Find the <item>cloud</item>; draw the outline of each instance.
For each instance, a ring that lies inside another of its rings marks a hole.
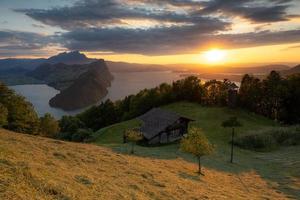
[[[196,23],[201,18],[205,18],[198,14],[196,15],[181,9],[182,4],[181,4],[175,8],[168,8],[167,5],[169,4],[166,0],[163,7],[162,7],[151,1],[140,1],[132,0],[126,1],[108,0],[104,1],[100,0],[86,0],[84,1],[79,1],[70,7],[64,7],[49,9],[15,9],[15,11],[24,13],[28,16],[45,24],[53,26],[58,26],[64,29],[68,30],[85,27],[101,27],[109,25],[124,25],[126,20],[153,20],[161,22],[188,23]],[[177,9],[180,8],[181,12]]]
[[[64,29],[69,30],[85,27],[90,28],[94,28],[106,26],[123,26],[126,20],[155,20],[162,24],[166,22],[198,24],[199,18],[204,18],[208,15],[214,15],[220,13],[227,15],[231,15],[243,17],[253,22],[264,23],[281,21],[285,21],[289,19],[287,12],[287,8],[291,5],[292,0],[288,0],[284,1],[280,0],[219,0],[202,1],[182,0],[130,0],[126,1],[110,0],[86,0],[76,2],[73,6],[69,6],[46,9],[15,9],[16,12],[21,12],[34,19],[51,26],[58,26]]]
[[[209,13],[218,12],[235,16],[239,16],[248,19],[253,22],[258,23],[265,23],[283,21],[288,21],[289,17],[287,10],[292,4],[293,0],[262,0],[264,1],[258,0],[225,0],[227,1],[221,0],[213,0],[203,3],[204,7],[200,12]]]
[[[44,49],[50,46],[54,45],[58,42],[57,38],[36,33],[28,32],[13,31],[9,30],[3,30],[5,31],[0,31],[0,55],[3,56],[12,56],[24,54],[29,54],[31,53],[35,54],[39,54],[43,53],[40,51],[47,51],[42,49]]]
[[[150,55],[173,54],[196,53],[207,48],[211,44],[218,44],[225,48],[240,48],[287,43],[300,42],[300,30],[282,31],[275,32],[263,31],[253,33],[233,34],[208,34],[204,32],[202,28],[198,28],[193,26],[188,27],[180,27],[160,28],[144,30],[128,29],[114,28],[116,29],[84,29],[70,32],[62,35],[64,43],[64,46],[72,50],[93,51],[112,51],[118,53],[133,53]]]
[[[36,28],[40,28],[44,29],[45,27],[45,26],[38,24],[32,24],[32,26]]]
[[[24,13],[28,16],[44,24],[59,27],[66,30],[51,37],[44,37],[40,35],[32,35],[30,39],[28,35],[15,32],[14,37],[20,40],[20,43],[14,43],[12,39],[5,39],[5,33],[3,33],[2,39],[7,41],[11,40],[10,48],[20,45],[24,48],[38,49],[50,43],[59,43],[63,46],[71,50],[94,51],[100,51],[122,53],[134,53],[148,55],[158,55],[192,53],[196,53],[207,47],[211,43],[221,44],[226,48],[240,48],[254,46],[295,42],[300,42],[300,30],[278,31],[271,32],[256,30],[255,32],[238,34],[219,34],[230,30],[233,23],[233,17],[238,16],[249,20],[253,23],[257,23],[261,26],[270,23],[289,20],[290,16],[287,10],[295,2],[291,0],[197,0],[129,0],[125,1],[121,0],[83,0],[77,2],[70,6],[58,7],[47,9],[17,9],[14,11]],[[1,31],[0,33],[0,43],[1,41]]]

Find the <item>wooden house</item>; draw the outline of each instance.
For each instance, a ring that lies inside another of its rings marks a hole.
[[[144,137],[145,142],[150,145],[159,144],[163,144],[173,142],[180,139],[187,133],[188,127],[188,123],[193,120],[173,112],[158,108],[154,108],[137,118],[142,121],[142,125],[140,131]]]

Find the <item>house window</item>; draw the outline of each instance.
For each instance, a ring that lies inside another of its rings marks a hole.
[[[180,134],[180,130],[178,129],[173,129],[175,130],[171,130],[171,135],[170,133],[171,137],[178,137]]]

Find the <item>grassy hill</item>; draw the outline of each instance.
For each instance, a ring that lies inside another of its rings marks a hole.
[[[0,129],[0,199],[58,199],[62,200],[73,199],[295,199],[299,198],[300,179],[299,174],[299,159],[300,147],[294,147],[284,148],[272,153],[257,153],[241,150],[237,150],[235,165],[228,163],[229,155],[228,132],[219,126],[220,122],[231,114],[237,114],[245,126],[240,129],[240,133],[250,129],[260,128],[264,126],[275,125],[270,120],[241,111],[232,111],[225,108],[204,108],[195,104],[183,103],[168,105],[164,108],[178,111],[197,120],[192,125],[202,127],[211,142],[217,145],[217,150],[215,154],[204,159],[204,176],[199,177],[195,172],[197,169],[194,158],[178,150],[178,144],[150,148],[138,147],[136,155],[128,155],[128,145],[122,143],[122,132],[125,128],[138,126],[139,122],[134,120],[121,123],[102,129],[96,134],[97,138],[96,145],[65,142],[34,136],[16,133]]]
[[[244,150],[236,147],[235,149],[234,164],[229,164],[230,150],[230,144],[231,130],[221,127],[222,122],[232,116],[237,116],[243,125],[242,127],[237,129],[237,135],[241,135],[250,130],[259,130],[262,128],[279,125],[270,120],[261,116],[241,110],[232,110],[227,108],[203,107],[197,104],[181,102],[162,107],[179,113],[195,120],[190,126],[200,127],[209,139],[216,147],[216,152],[211,156],[204,158],[204,165],[209,169],[213,169],[221,172],[230,173],[234,176],[240,176],[240,174],[254,172],[266,181],[273,187],[292,197],[300,198],[300,160],[298,156],[300,152],[300,147],[285,147],[275,152],[261,153]],[[105,146],[110,148],[116,152],[123,153],[128,152],[127,146],[122,143],[122,137],[123,131],[129,128],[133,128],[139,126],[140,122],[136,119],[116,124],[102,129],[97,132],[95,144]],[[195,162],[194,158],[179,151],[179,144],[173,144],[169,145],[149,148],[138,146],[136,156],[145,157],[156,159],[182,159],[189,162]],[[246,188],[250,187],[248,184]]]

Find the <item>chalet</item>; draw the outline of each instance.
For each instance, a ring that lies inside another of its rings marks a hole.
[[[137,118],[142,121],[142,125],[140,130],[144,137],[144,140],[149,144],[163,144],[172,142],[181,139],[187,132],[188,127],[188,123],[193,120],[186,117],[181,116],[178,114],[173,112],[158,108],[154,108]]]

